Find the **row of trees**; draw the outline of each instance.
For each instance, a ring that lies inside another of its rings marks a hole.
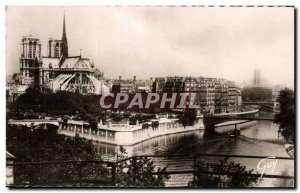
[[[31,110],[35,112],[47,113],[52,115],[59,114],[57,115],[66,114],[73,114],[76,112],[83,114],[91,114],[100,112],[100,110],[97,99],[93,96],[89,95],[82,95],[78,93],[67,92],[65,91],[60,91],[56,93],[44,94],[37,90],[32,88],[28,88],[25,93],[19,96],[14,107],[21,110],[26,111]]]

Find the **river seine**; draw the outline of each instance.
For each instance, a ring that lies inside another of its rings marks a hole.
[[[253,121],[238,126],[241,130],[241,135],[237,138],[232,138],[224,137],[216,139],[203,139],[203,130],[196,131],[185,133],[175,134],[157,137],[132,146],[124,147],[126,149],[128,156],[135,155],[141,155],[150,154],[154,155],[163,154],[186,154],[190,155],[200,153],[206,154],[241,155],[261,156],[270,157],[276,156],[289,157],[284,148],[285,141],[278,133],[278,125],[275,124],[269,121]],[[281,175],[289,175],[294,176],[294,160],[277,160],[273,167],[267,168],[264,170],[264,174]],[[174,170],[178,169],[190,169],[192,164],[191,160],[179,160],[183,158],[173,157],[175,158],[155,158],[158,166],[166,166],[170,169]],[[272,160],[253,159],[239,158],[230,158],[229,160],[242,165],[246,166],[247,170],[252,169],[256,172],[262,173],[262,169],[264,165],[272,161]],[[99,143],[95,143],[96,152],[105,160],[114,160],[118,158],[119,147],[112,145]],[[286,179],[262,178],[262,180],[254,186],[259,187],[294,187],[294,180]],[[183,185],[188,183],[191,179],[191,175],[183,175],[179,176],[172,176],[168,183],[167,181],[167,186]],[[222,126],[216,128],[216,131],[222,133],[227,133],[233,130],[234,126]],[[213,162],[223,158],[207,157],[202,160]]]

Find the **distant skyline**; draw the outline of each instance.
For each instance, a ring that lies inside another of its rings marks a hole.
[[[249,84],[253,79],[255,69],[259,69],[263,83],[271,85],[282,85],[294,88],[294,8],[271,8],[223,8],[181,7],[7,7],[6,22],[7,52],[7,74],[11,74],[19,71],[20,41],[23,36],[30,35],[40,38],[42,45],[42,55],[47,56],[47,42],[49,38],[61,39],[63,18],[64,11],[66,16],[66,28],[69,47],[69,55],[79,55],[81,50],[81,55],[92,59],[96,67],[103,71],[106,78],[116,78],[120,75],[124,78],[131,78],[136,75],[138,80],[152,77],[173,75],[192,76],[201,76],[223,78],[235,81],[240,84]]]

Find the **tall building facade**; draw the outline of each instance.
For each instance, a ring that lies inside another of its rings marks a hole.
[[[185,92],[196,93],[196,96],[194,104],[198,109],[201,114],[208,114],[223,113],[234,112],[238,110],[238,107],[241,102],[239,98],[240,94],[237,87],[233,81],[229,81],[225,79],[212,78],[202,77],[167,77],[165,85],[163,91],[166,92]]]
[[[228,111],[233,112],[237,110],[238,100],[238,92],[234,82],[233,81],[229,81],[228,84]]]

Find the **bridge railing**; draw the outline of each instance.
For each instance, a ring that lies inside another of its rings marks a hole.
[[[155,171],[148,174],[155,176],[164,174],[169,175],[177,175],[190,174],[194,177],[190,180],[195,179],[197,172],[197,167],[200,162],[209,161],[208,157],[214,158],[215,161],[220,158],[258,159],[259,160],[268,158],[269,159],[279,160],[294,161],[294,159],[289,157],[249,156],[251,155],[231,155],[209,154],[183,155],[185,154],[175,154],[171,155],[142,155],[125,158],[114,162],[108,161],[91,160],[51,161],[33,162],[13,163],[7,164],[7,167],[13,167],[14,175],[14,184],[6,184],[10,187],[23,187],[27,186],[34,187],[109,187],[115,187],[119,177],[118,174],[120,164],[126,162],[131,163],[131,167],[133,167],[133,171],[137,172],[137,164],[139,160],[147,158],[148,159],[153,160],[155,165],[160,165],[159,161],[165,163],[172,160],[182,165],[187,164],[187,167],[173,168],[168,167],[166,171]],[[284,175],[264,174],[262,178],[294,179],[294,176],[290,175]],[[214,173],[214,172],[207,171],[202,174],[214,174],[228,176],[237,174],[225,172]],[[262,175],[257,173],[247,174],[247,176],[252,176],[259,177]]]

